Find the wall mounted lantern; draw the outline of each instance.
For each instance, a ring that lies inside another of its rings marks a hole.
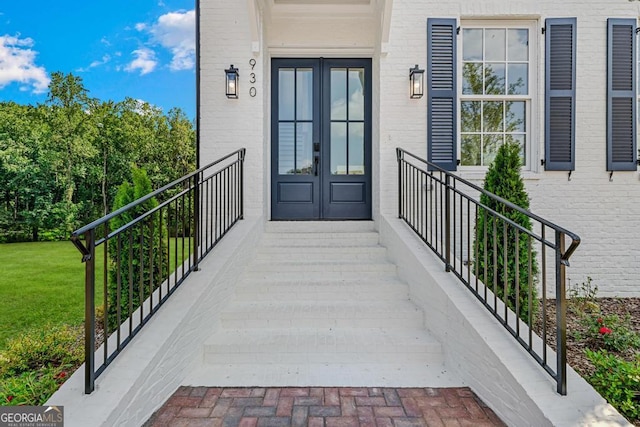
[[[226,94],[227,98],[234,99],[238,99],[238,80],[239,74],[237,68],[234,68],[233,64],[231,64],[229,69],[225,69],[225,73],[226,77],[225,79],[226,87]]]
[[[410,68],[410,76],[409,74],[410,82],[410,98],[414,99],[421,98],[424,93],[424,70],[419,68],[417,63],[414,68]]]

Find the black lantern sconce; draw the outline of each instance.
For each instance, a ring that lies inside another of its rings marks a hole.
[[[424,93],[424,70],[419,68],[417,63],[414,68],[410,68],[410,76],[409,74],[410,82],[410,98],[415,99],[421,98]]]
[[[226,94],[227,98],[234,99],[238,99],[238,86],[239,76],[238,69],[234,67],[232,63],[229,69],[225,69],[225,73],[226,77],[225,78]]]

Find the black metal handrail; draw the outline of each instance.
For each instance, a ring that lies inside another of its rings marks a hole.
[[[557,393],[566,395],[566,270],[571,256],[580,243],[580,238],[574,233],[528,211],[401,148],[397,148],[398,174],[398,214],[408,225],[444,263],[446,271],[452,272],[483,304],[557,383]],[[511,219],[480,201],[481,194],[487,197],[504,211],[514,211],[528,218],[532,224],[531,228]],[[548,317],[547,302],[548,297],[555,298],[555,320]],[[555,343],[556,351],[555,368],[550,365],[547,346]],[[536,321],[534,314],[540,304],[541,320]],[[569,248],[565,249],[565,238],[572,239]],[[556,283],[552,290],[547,284],[551,278]],[[534,296],[540,290],[541,302]],[[536,265],[540,265],[540,275],[536,274]],[[554,269],[547,269],[547,264],[553,263]],[[553,241],[546,237],[553,232]],[[521,277],[526,278],[526,282],[521,283]],[[552,327],[555,322],[555,337]],[[525,251],[520,259],[522,247]],[[500,245],[503,249],[498,256]],[[540,335],[533,334],[536,329]]]
[[[199,263],[243,216],[244,206],[243,200],[244,162],[246,152],[244,148],[233,152],[75,231],[70,239],[81,253],[85,268],[85,394],[94,391],[96,379],[148,321],[191,272],[198,270]],[[99,271],[102,278],[102,312],[96,319],[96,279]],[[96,262],[96,251],[99,247],[102,251],[101,262]],[[96,353],[97,342],[103,349]]]

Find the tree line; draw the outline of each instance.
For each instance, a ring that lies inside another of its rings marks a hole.
[[[193,122],[178,107],[166,112],[147,103],[130,98],[120,102],[104,101],[91,97],[80,76],[57,72],[52,74],[46,102],[35,105],[22,105],[12,102],[0,102],[0,242],[55,240],[67,239],[73,230],[106,214],[112,209],[117,190],[121,183],[132,181],[132,171],[136,168],[144,169],[155,189],[195,170],[195,131]]]

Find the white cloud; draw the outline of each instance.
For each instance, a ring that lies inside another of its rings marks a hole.
[[[153,40],[165,48],[171,51],[172,55],[172,60],[169,68],[174,71],[182,70],[193,69],[195,65],[195,10],[181,12],[170,12],[159,17],[156,23],[149,27],[143,26],[153,36]]]
[[[92,69],[106,64],[111,61],[111,56],[107,54],[106,54],[104,55],[103,55],[102,59],[93,61],[88,67],[84,68],[79,68],[75,71],[82,72],[86,72]]]
[[[147,28],[147,25],[144,23],[138,23],[135,25],[135,29],[138,31],[142,31]]]
[[[148,48],[143,47],[132,52],[132,53],[136,58],[132,61],[125,67],[125,71],[134,72],[137,70],[140,70],[140,75],[144,75],[149,73],[154,70],[158,63],[156,59],[155,52]]]
[[[111,59],[110,55],[106,54],[104,55],[103,56],[101,60],[99,60],[93,61],[89,66],[89,68],[94,68],[104,64],[108,63]]]
[[[27,90],[31,89],[33,93],[43,93],[47,91],[50,80],[44,67],[38,66],[34,63],[37,52],[31,49],[34,45],[34,41],[30,38],[21,39],[19,35],[15,36],[4,35],[0,37],[0,89],[14,82],[22,84],[21,90]]]

